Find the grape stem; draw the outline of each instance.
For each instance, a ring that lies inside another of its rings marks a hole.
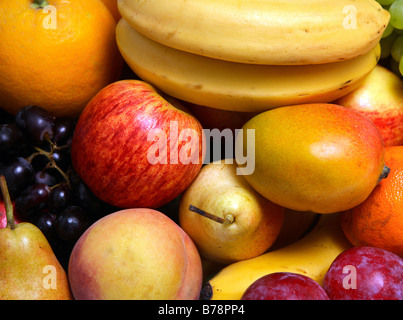
[[[1,191],[3,196],[6,213],[7,223],[6,227],[10,228],[11,230],[15,229],[15,224],[13,212],[13,205],[10,196],[6,180],[4,175],[0,175],[0,183]]]
[[[38,155],[42,155],[46,156],[49,160],[49,164],[46,166],[49,168],[54,168],[60,173],[70,187],[70,180],[68,176],[64,172],[55,162],[53,158],[53,152],[55,149],[54,145],[52,143],[52,147],[50,152],[48,152],[40,148],[35,146],[34,148],[39,152],[35,154],[34,154],[30,157],[31,159],[35,156]]]

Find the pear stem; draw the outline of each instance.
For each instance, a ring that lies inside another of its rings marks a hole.
[[[190,205],[189,208],[190,211],[197,213],[212,220],[222,224],[231,224],[234,222],[234,218],[232,214],[229,214],[224,217],[226,218],[222,218],[207,212],[192,205]]]
[[[15,229],[15,224],[13,212],[13,205],[10,196],[8,188],[5,177],[6,176],[2,175],[0,177],[0,183],[1,191],[3,196],[6,213],[7,223],[6,227],[10,228],[11,230]]]

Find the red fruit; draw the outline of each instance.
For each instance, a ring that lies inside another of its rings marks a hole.
[[[351,248],[343,252],[334,260],[325,276],[323,286],[328,295],[331,300],[403,300],[403,259],[393,253],[383,249],[374,247],[361,246]]]
[[[107,86],[94,97],[82,112],[76,126],[71,149],[72,163],[77,173],[96,196],[105,202],[121,208],[146,207],[157,208],[174,199],[188,187],[200,170],[203,163],[203,128],[195,117],[183,110],[177,101],[173,99],[175,106],[159,95],[153,87],[142,81],[134,80],[122,80]]]
[[[0,229],[5,228],[7,225],[6,208],[5,210],[4,202],[1,198],[0,200]],[[14,212],[14,223],[17,224],[21,222],[16,216],[15,210]]]
[[[287,272],[278,272],[276,273],[272,273],[262,277],[257,280],[250,285],[242,296],[242,300],[330,300],[323,288],[319,284],[309,277],[299,274]]]

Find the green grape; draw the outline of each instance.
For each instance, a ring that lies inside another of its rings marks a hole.
[[[403,29],[403,0],[398,0],[394,2],[393,3],[389,8],[389,12],[391,16],[390,21],[390,23],[394,28],[399,29]]]
[[[377,2],[383,6],[387,6],[392,4],[395,0],[377,0]]]
[[[401,58],[399,64],[399,69],[400,75],[403,75],[403,58]]]
[[[401,75],[399,68],[399,62],[395,61],[394,59],[390,59],[390,65],[389,69],[393,72],[398,75]]]
[[[397,36],[396,33],[393,33],[387,37],[381,39],[380,43],[381,47],[381,54],[380,59],[384,59],[390,56],[392,46]]]
[[[400,61],[403,54],[403,35],[399,35],[394,41],[391,48],[391,53],[390,53],[393,59],[397,62],[399,62]]]
[[[394,30],[395,30],[393,26],[389,23],[386,28],[383,34],[382,33],[382,38],[385,38],[392,34]]]

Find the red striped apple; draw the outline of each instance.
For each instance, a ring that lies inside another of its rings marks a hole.
[[[391,71],[379,65],[377,65],[360,86],[352,92],[336,101],[335,103],[356,111],[368,117],[373,122],[380,132],[383,138],[385,146],[403,145],[403,80]]]
[[[100,91],[87,105],[80,116],[73,137],[71,152],[73,167],[79,175],[96,196],[107,203],[120,208],[146,207],[157,208],[174,199],[186,189],[197,175],[203,165],[204,149],[203,128],[199,121],[182,107],[179,101],[167,96],[163,96],[147,83],[139,80],[122,80],[111,84]]]

